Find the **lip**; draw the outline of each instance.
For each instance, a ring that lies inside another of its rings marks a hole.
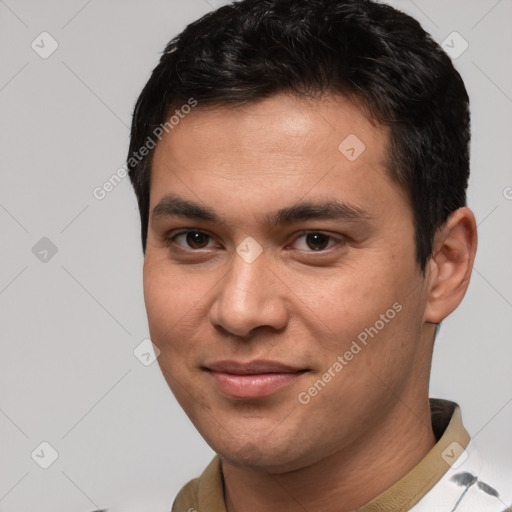
[[[209,373],[221,392],[235,398],[261,398],[269,396],[297,381],[308,370],[290,366],[276,361],[262,361],[240,362],[227,360],[207,364],[204,368]]]

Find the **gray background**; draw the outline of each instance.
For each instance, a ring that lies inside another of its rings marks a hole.
[[[128,128],[134,103],[168,40],[193,20],[222,3],[211,0],[85,1],[0,0],[0,66],[1,149],[0,228],[1,232],[0,311],[2,354],[0,365],[0,512],[90,511],[104,506],[114,511],[166,510],[182,484],[199,474],[213,455],[176,403],[155,363],[146,367],[132,352],[148,335],[142,292],[142,254],[136,201],[127,177],[100,202],[91,193],[123,165],[128,145]],[[512,89],[510,64],[512,1],[401,0],[392,4],[415,16],[439,43],[456,30],[470,44],[455,62],[467,84],[472,103],[473,137],[469,203],[479,222],[479,248],[469,292],[460,308],[443,324],[436,346],[430,394],[455,400],[461,405],[467,429],[498,464],[508,464],[512,457],[511,314],[512,209],[511,138]],[[45,60],[31,46],[32,42],[48,52],[52,42],[38,35],[47,30],[60,46]],[[39,444],[45,440],[60,454],[47,470],[37,465],[52,455]],[[45,236],[58,248],[56,254],[40,252],[49,246]],[[455,50],[461,50],[461,41],[452,39]]]

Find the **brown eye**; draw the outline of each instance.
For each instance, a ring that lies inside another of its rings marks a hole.
[[[304,233],[298,237],[296,239],[294,242],[295,248],[301,250],[309,252],[317,252],[325,250],[330,248],[337,243],[339,243],[342,241],[336,239],[332,236],[324,233],[318,232],[312,232],[308,233]]]
[[[326,248],[329,242],[330,237],[326,235],[319,233],[315,233],[306,235],[306,242],[309,248],[316,250],[322,250]]]
[[[199,232],[188,232],[186,235],[186,241],[188,245],[192,248],[197,248],[195,249],[203,248],[208,245],[209,236],[203,233]]]
[[[183,231],[169,238],[169,243],[173,243],[183,248],[188,249],[203,249],[208,247],[208,245],[212,240],[210,236],[200,231],[190,230],[186,230],[188,231]],[[179,241],[180,239],[184,239],[184,241]]]

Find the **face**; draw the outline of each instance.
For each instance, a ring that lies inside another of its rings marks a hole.
[[[303,467],[363,439],[386,420],[399,398],[406,403],[426,385],[428,350],[424,349],[426,295],[424,282],[416,262],[412,211],[404,192],[385,173],[385,150],[390,139],[387,129],[371,124],[358,107],[341,97],[306,100],[281,94],[244,107],[194,108],[155,148],[150,189],[150,215],[144,267],[144,292],[151,337],[160,352],[158,362],[173,393],[202,436],[219,455],[231,464],[277,472]]]

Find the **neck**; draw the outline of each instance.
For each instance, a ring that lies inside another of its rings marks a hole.
[[[226,459],[222,462],[225,484],[225,498],[227,512],[258,512],[262,510],[269,512],[291,512],[299,509],[314,512],[351,512],[367,503],[390,487],[408,473],[430,450],[435,443],[427,394],[420,402],[398,401],[393,409],[372,431],[366,432],[364,437],[311,465],[291,472],[272,474],[262,471],[232,466]]]

